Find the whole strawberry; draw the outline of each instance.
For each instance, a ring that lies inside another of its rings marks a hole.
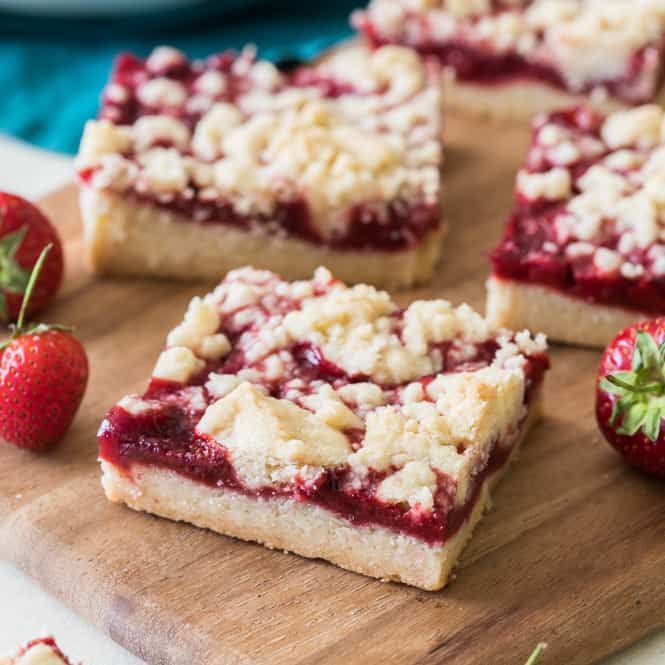
[[[659,318],[631,326],[622,331],[609,345],[602,356],[598,376],[596,395],[596,415],[598,424],[608,442],[619,451],[631,465],[656,476],[665,477],[665,428],[662,421],[665,416],[665,318]]]
[[[63,255],[62,248],[56,229],[38,208],[23,198],[0,191],[0,322],[9,323],[17,320],[32,269],[43,249],[48,245],[53,246],[42,269],[39,279],[33,290],[27,315],[31,316],[44,308],[52,301],[62,281],[63,269]]]
[[[72,334],[61,326],[41,324],[24,326],[25,315],[34,286],[51,247],[47,246],[38,259],[26,288],[24,302],[11,338],[3,345],[0,360],[0,439],[20,447],[35,450],[45,450],[57,444],[70,427],[84,394],[88,378],[88,360],[83,346]]]

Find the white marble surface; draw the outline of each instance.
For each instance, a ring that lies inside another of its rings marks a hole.
[[[142,662],[114,643],[81,619],[59,602],[46,594],[33,582],[11,564],[0,561],[0,654],[9,654],[21,643],[40,635],[54,634],[66,652],[70,654],[74,662],[81,660],[88,665],[141,665]],[[66,182],[71,176],[72,163],[70,158],[32,148],[0,135],[0,189],[32,198],[38,197]],[[665,630],[640,642],[624,652],[606,661],[604,665],[663,665],[665,661]]]
[[[72,159],[67,156],[34,148],[0,133],[0,189],[30,198],[37,198],[65,183],[71,178],[72,168]]]
[[[132,655],[88,624],[61,603],[45,593],[30,579],[12,565],[0,560],[0,655],[13,654],[19,645],[39,636],[53,635],[63,650],[71,659],[73,663],[83,662],[87,665],[142,665],[142,661]],[[5,602],[8,597],[12,602]]]

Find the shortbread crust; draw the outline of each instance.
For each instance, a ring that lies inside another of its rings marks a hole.
[[[326,558],[371,575],[419,584],[400,559],[403,546],[440,566],[422,573],[424,588],[443,585],[459,549],[484,508],[490,480],[502,470],[536,416],[542,378],[547,365],[544,337],[495,329],[465,305],[455,308],[445,301],[417,301],[401,311],[385,293],[365,285],[347,287],[320,268],[313,280],[289,283],[268,272],[246,269],[232,271],[213,293],[193,300],[182,323],[170,332],[145,395],[124,397],[109,413],[98,434],[107,495],[135,507],[299,553]],[[299,520],[318,530],[342,524],[338,541],[308,543],[294,532]],[[402,543],[364,563],[366,535],[376,533],[387,542]],[[359,549],[341,558],[347,533],[358,530]],[[238,511],[255,515],[242,526],[234,516]],[[200,507],[213,498],[216,506],[210,513]],[[272,523],[275,511],[290,515]],[[165,495],[179,497],[170,504]]]
[[[326,265],[345,282],[374,284],[383,288],[396,289],[408,284],[427,283],[431,278],[446,230],[443,224],[426,235],[417,247],[401,251],[336,250],[320,245],[313,245],[296,238],[270,236],[215,224],[193,224],[181,215],[149,204],[133,202],[122,196],[90,188],[81,188],[79,199],[89,256],[95,271],[104,275],[123,276],[172,277],[184,280],[217,279],[233,268],[259,259],[262,266],[295,279],[308,277],[318,265]]]
[[[294,278],[311,271],[311,266],[338,255],[341,278],[368,280],[375,270],[364,271],[366,261],[378,266],[388,261],[376,283],[405,286],[427,278],[438,256],[442,231],[440,172],[442,161],[440,70],[408,49],[393,46],[375,50],[356,46],[337,52],[317,64],[282,72],[269,62],[256,60],[252,51],[214,56],[202,62],[190,62],[174,49],[159,48],[144,62],[127,55],[119,58],[111,83],[105,89],[100,119],[87,123],[77,159],[78,178],[89,203],[81,208],[85,224],[90,228],[99,224],[99,198],[111,209],[122,198],[124,226],[145,222],[149,206],[155,218],[167,212],[175,225],[166,243],[189,245],[195,239],[203,246],[190,248],[199,256],[221,251],[218,267],[207,261],[207,269],[192,263],[188,274],[166,248],[160,257],[157,238],[149,254],[110,240],[125,236],[123,228],[109,228],[109,234],[95,233],[94,255],[106,254],[115,271],[189,277],[198,272],[209,278],[222,278],[225,264],[237,268],[249,259]],[[182,223],[199,227],[217,227],[211,237],[181,228]],[[122,254],[136,253],[139,264],[150,261],[154,266],[145,272]],[[233,253],[243,236],[254,252]],[[279,255],[293,248],[289,262]],[[230,248],[219,250],[226,235]]]
[[[488,295],[486,316],[491,322],[508,327],[532,326],[548,331],[548,335],[551,339],[566,343],[595,348],[603,348],[616,336],[617,332],[638,321],[650,317],[645,314],[619,308],[591,303],[571,297],[547,287],[492,277],[487,282]]]

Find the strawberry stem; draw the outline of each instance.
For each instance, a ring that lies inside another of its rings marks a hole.
[[[535,649],[526,662],[525,665],[536,665],[536,664],[543,652],[547,646],[547,643],[542,642],[537,645]]]
[[[25,324],[25,320],[29,304],[29,302],[47,256],[53,244],[47,244],[42,250],[32,269],[25,291],[18,318],[16,324],[9,327],[12,331],[11,336],[0,344],[0,353],[13,341],[23,335],[32,334],[40,334],[52,330],[57,330],[71,332],[74,328],[57,324],[45,324],[41,323],[33,324]]]
[[[29,272],[17,262],[16,255],[28,231],[27,226],[22,226],[16,231],[3,236],[0,240],[0,320],[5,321],[9,320],[9,314],[5,292],[23,294],[29,279]]]
[[[660,395],[665,392],[665,385],[660,382],[654,382],[642,386],[632,385],[624,381],[613,375],[609,375],[606,377],[609,382],[622,389],[636,393],[652,393]]]
[[[35,285],[38,279],[47,256],[53,245],[49,242],[42,250],[37,260],[34,265],[27,285],[24,294],[19,314],[16,325],[14,336],[18,335],[22,329],[24,321]]]
[[[653,336],[644,330],[637,330],[630,371],[618,371],[601,378],[599,385],[600,389],[614,396],[610,424],[615,427],[618,434],[632,436],[641,430],[648,439],[654,442],[658,439],[665,414],[665,343],[658,346]]]

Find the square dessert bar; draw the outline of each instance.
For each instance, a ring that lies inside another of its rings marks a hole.
[[[228,270],[251,262],[293,278],[304,278],[323,262],[345,280],[398,287],[428,280],[439,256],[442,233],[440,170],[442,162],[440,69],[423,61],[412,50],[393,46],[372,51],[359,46],[338,52],[319,64],[282,71],[269,62],[256,60],[253,50],[217,55],[200,62],[190,62],[179,52],[162,46],[144,61],[127,54],[120,57],[104,94],[100,118],[86,124],[77,161],[85,235],[94,266],[101,273],[220,279]]]
[[[492,255],[493,273],[488,286],[488,318],[498,326],[533,326],[557,340],[583,345],[604,346],[621,329],[639,319],[665,315],[665,123],[661,107],[648,105],[604,117],[583,107],[537,117],[526,164],[517,177],[516,202],[502,239]]]
[[[445,98],[448,105],[495,116],[530,117],[538,112],[586,102],[606,112],[628,105],[637,105],[655,101],[662,93],[665,58],[665,7],[661,0],[372,0],[367,10],[355,13],[352,20],[374,45],[405,44],[434,57],[445,67]]]
[[[287,282],[270,272],[246,268],[232,271],[212,293],[192,300],[182,323],[170,332],[145,394],[125,396],[106,416],[98,435],[106,497],[134,508],[313,558],[323,558],[350,570],[427,589],[441,588],[489,501],[490,492],[540,412],[541,384],[548,365],[545,337],[494,329],[466,304],[455,308],[445,300],[417,301],[401,310],[386,293],[367,285],[346,286],[321,267],[310,281]]]

